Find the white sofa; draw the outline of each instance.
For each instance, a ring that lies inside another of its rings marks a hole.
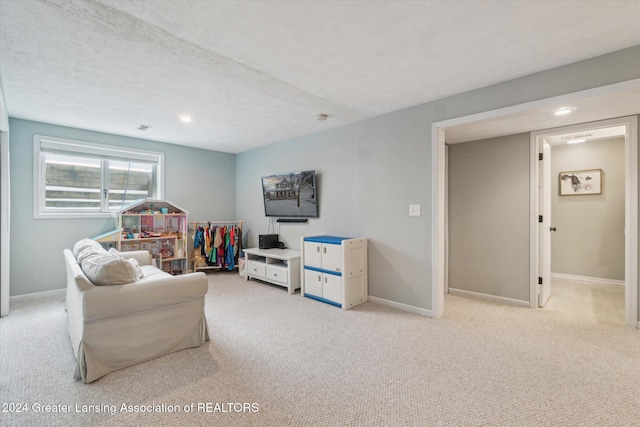
[[[89,271],[81,254],[77,250],[79,242],[73,252],[68,249],[64,250],[67,275],[66,307],[68,314],[68,328],[74,353],[77,361],[74,378],[89,383],[111,372],[183,349],[200,346],[209,339],[204,311],[205,301],[204,297],[208,290],[207,276],[202,272],[173,276],[154,267],[148,251],[123,252],[122,256],[144,274],[144,278],[135,277],[131,283],[98,286],[91,282],[76,258],[81,259],[83,267]],[[114,282],[123,282],[122,277],[115,277]],[[89,276],[98,281],[92,271]],[[99,255],[103,257],[107,252],[103,250]],[[107,274],[107,281],[115,276]],[[105,283],[104,274],[100,282]],[[119,256],[116,252],[111,256]]]

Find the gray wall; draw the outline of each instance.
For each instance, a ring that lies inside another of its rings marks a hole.
[[[474,292],[525,301],[529,301],[529,172],[530,142],[529,133],[450,145],[448,169],[449,201],[449,287]]]
[[[578,144],[553,146],[551,151],[552,189],[552,226],[557,227],[557,232],[551,233],[552,253],[551,269],[553,273],[559,273],[597,278],[625,280],[625,237],[624,233],[625,211],[625,141],[623,137],[619,137]],[[602,195],[567,196],[559,196],[559,172],[602,168]]]
[[[165,198],[190,212],[189,220],[235,220],[235,155],[142,140],[16,119],[10,120],[11,196],[11,296],[64,288],[66,284],[62,253],[63,248],[71,248],[76,241],[84,237],[90,237],[115,228],[115,219],[33,219],[33,135],[38,134],[82,141],[156,151],[165,153]]]
[[[640,78],[640,46],[625,50],[406,109],[355,124],[291,140],[265,148],[237,155],[237,217],[248,221],[251,228],[251,241],[255,244],[257,234],[267,230],[260,192],[260,175],[304,169],[315,169],[321,174],[320,189],[320,217],[304,225],[282,226],[281,233],[290,247],[298,247],[299,236],[320,233],[358,235],[370,238],[369,255],[369,293],[373,296],[429,310],[431,306],[431,227],[432,215],[431,192],[431,124],[435,122],[633,79]],[[421,204],[422,216],[408,217],[409,203]]]

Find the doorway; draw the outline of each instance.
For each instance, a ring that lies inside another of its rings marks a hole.
[[[602,127],[600,123],[591,123],[578,130],[559,128],[547,133],[536,133],[545,152],[540,163],[541,183],[540,191],[541,213],[540,233],[541,237],[540,256],[542,284],[538,285],[538,306],[583,320],[603,320],[625,324],[625,238],[624,234],[625,218],[625,139],[626,127],[622,125]]]
[[[504,135],[535,130],[527,126],[535,122],[531,117],[542,120],[544,114],[550,114],[554,109],[566,103],[598,105],[600,100],[623,99],[627,96],[633,96],[640,87],[640,79],[632,81],[624,82],[499,109],[432,123],[432,134],[431,158],[432,166],[432,275],[431,280],[432,300],[431,317],[438,318],[444,314],[444,296],[446,272],[446,190],[445,131],[455,130],[459,136],[472,131],[477,138],[479,128],[485,138],[491,132],[504,131],[506,127],[515,128],[508,123],[515,119],[518,130],[495,135]],[[625,309],[627,325],[634,328],[638,327],[638,161],[637,117],[628,118],[626,153],[625,183],[627,183],[625,198]],[[537,168],[538,156],[535,144],[531,144],[530,161],[532,176],[529,193],[531,198],[530,227],[529,245],[531,250],[529,273],[530,292],[529,303],[532,308],[537,306],[539,259],[538,199],[537,190],[539,174]],[[565,125],[588,122],[614,110],[621,102],[608,104],[612,107],[605,110],[597,108],[584,111],[591,116],[590,120],[578,120],[572,118],[564,122]],[[550,128],[554,126],[538,126],[537,129]],[[629,111],[625,114],[635,114],[637,111]]]

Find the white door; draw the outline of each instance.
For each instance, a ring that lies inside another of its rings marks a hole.
[[[322,244],[322,269],[335,272],[341,272],[342,260],[342,245],[330,244]]]
[[[304,269],[304,293],[307,294],[319,297],[323,297],[323,286],[322,273],[312,270]]]
[[[304,241],[304,258],[303,262],[304,266],[308,266],[312,267],[321,268],[322,264],[321,244],[316,242],[312,242]]]
[[[544,307],[551,294],[551,266],[550,268],[551,260],[551,169],[550,165],[551,151],[550,146],[546,141],[542,141],[542,150],[543,158],[540,162],[539,209],[540,215],[542,215],[543,221],[539,223],[540,243],[540,267],[539,276],[542,282],[539,286],[538,297],[538,303],[539,307]]]
[[[323,286],[322,290],[323,294],[323,298],[337,303],[342,304],[342,277],[331,274],[323,274]]]

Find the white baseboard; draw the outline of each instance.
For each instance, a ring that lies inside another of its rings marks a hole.
[[[592,283],[605,284],[612,284],[624,286],[626,281],[622,280],[616,280],[612,279],[598,278],[583,276],[574,275],[558,273],[551,273],[551,278],[566,279],[572,280],[583,281]]]
[[[433,317],[432,311],[430,310],[417,307],[384,299],[376,297],[369,295],[368,298],[369,301],[382,305],[417,314],[422,315],[428,317]]]
[[[10,301],[21,300],[49,296],[60,294],[64,294],[66,288],[61,288],[63,289],[58,289],[54,290],[38,292],[34,293],[20,295],[12,296],[10,297]]]
[[[529,301],[519,300],[505,297],[497,296],[481,293],[465,290],[457,289],[449,287],[449,293],[454,294],[452,295],[468,296],[489,301],[525,307],[530,307]]]

